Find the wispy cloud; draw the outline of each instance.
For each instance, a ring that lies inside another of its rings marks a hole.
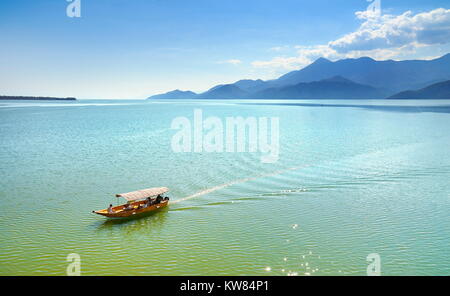
[[[284,51],[289,49],[291,47],[287,45],[283,45],[285,46],[278,46],[270,48],[269,51],[278,52]]]
[[[308,58],[307,58],[303,56],[298,56],[296,57],[276,57],[270,60],[266,61],[255,61],[251,63],[253,67],[266,68],[281,68],[289,70],[292,70],[304,65],[308,63],[309,62]]]
[[[237,65],[242,63],[242,61],[238,59],[228,59],[230,60],[220,61],[216,63],[223,64],[228,64]]]
[[[306,66],[319,57],[324,57],[333,60],[343,58],[355,58],[363,56],[367,56],[377,59],[392,59],[407,53],[413,54],[420,48],[435,46],[450,43],[450,9],[439,8],[431,11],[414,14],[410,10],[400,15],[383,14],[375,14],[370,11],[359,11],[354,14],[363,22],[358,29],[326,44],[310,46],[296,46],[297,55],[292,57],[285,57],[279,56],[267,61],[255,61],[251,63],[254,67],[265,68],[276,68],[290,70]]]

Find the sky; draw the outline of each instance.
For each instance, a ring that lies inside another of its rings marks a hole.
[[[178,89],[202,92],[218,84],[231,83],[241,79],[273,79],[290,71],[301,69],[321,56],[332,60],[369,56],[377,60],[432,59],[450,52],[450,1],[398,0],[307,0],[183,0],[72,0],[80,2],[80,17],[68,17],[67,9],[70,0],[0,0],[0,95],[69,96],[81,99],[143,99],[151,95]]]

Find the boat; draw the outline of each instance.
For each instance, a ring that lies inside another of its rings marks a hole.
[[[170,190],[166,187],[157,187],[155,188],[151,188],[120,194],[116,194],[117,199],[120,197],[125,199],[127,203],[109,208],[96,211],[92,212],[109,218],[128,218],[142,216],[167,207],[169,201],[169,197],[163,195]]]

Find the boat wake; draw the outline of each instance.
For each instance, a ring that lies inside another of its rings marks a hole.
[[[310,166],[308,165],[302,165],[304,166],[293,167],[279,170],[269,173],[251,177],[240,179],[224,184],[212,187],[198,192],[188,196],[171,202],[171,204],[179,203],[185,201],[201,196],[205,195],[218,190],[229,187],[233,185],[239,184],[255,180],[261,178],[273,176],[282,174],[283,173],[288,171],[292,171],[304,168]]]

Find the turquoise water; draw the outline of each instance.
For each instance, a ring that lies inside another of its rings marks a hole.
[[[0,230],[0,275],[66,275],[68,253],[78,253],[81,257],[81,274],[89,275],[366,275],[368,253],[378,253],[381,258],[381,272],[385,275],[450,275],[450,101],[164,101],[160,102],[83,100],[76,102],[0,102]],[[178,116],[193,117],[194,108],[201,108],[204,116],[280,117],[280,151],[278,163],[261,163],[259,153],[173,153],[170,140],[176,131],[170,129],[172,120]],[[90,212],[116,202],[114,194],[155,186],[170,186],[171,204],[168,209],[142,219],[122,222],[110,222]]]

